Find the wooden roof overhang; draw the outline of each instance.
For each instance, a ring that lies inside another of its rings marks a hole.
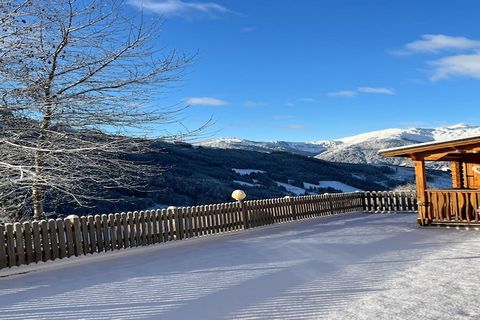
[[[394,148],[380,150],[378,153],[383,156],[388,157],[405,157],[414,160],[437,161],[459,161],[478,160],[480,156],[480,136],[472,136],[474,137],[463,138],[439,142],[430,142]]]

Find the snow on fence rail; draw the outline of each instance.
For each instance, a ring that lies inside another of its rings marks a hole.
[[[171,207],[167,209],[79,217],[56,219],[0,225],[0,269],[15,266],[90,254],[184,239],[290,221],[357,211],[411,211],[416,209],[411,193],[376,192],[356,192],[349,193],[303,196],[197,206],[191,207]]]

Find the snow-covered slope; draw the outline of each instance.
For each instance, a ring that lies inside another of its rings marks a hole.
[[[282,141],[266,142],[260,142],[238,139],[220,139],[202,143],[201,145],[206,146],[225,149],[241,149],[252,150],[261,152],[284,151],[311,156],[321,159],[335,162],[358,163],[372,163],[374,164],[385,163],[404,166],[409,165],[404,158],[385,158],[377,154],[380,149],[390,148],[419,143],[445,140],[480,135],[480,126],[462,124],[452,126],[433,128],[388,129],[370,132],[334,140],[323,140],[307,142],[286,142]],[[437,166],[437,168],[441,169],[444,165]]]

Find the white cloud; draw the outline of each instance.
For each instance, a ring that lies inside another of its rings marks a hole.
[[[401,55],[403,54],[420,53],[438,53],[442,51],[459,51],[480,48],[480,41],[471,39],[464,37],[457,37],[439,34],[423,34],[420,39],[409,43],[405,45],[405,49],[399,51],[393,52]]]
[[[358,90],[356,91],[363,93],[382,94],[393,95],[395,94],[395,90],[391,88],[377,87],[360,87],[356,89]]]
[[[185,98],[185,103],[192,106],[224,106],[229,104],[227,101],[220,99],[212,97],[190,97],[186,99]]]
[[[327,94],[329,97],[353,97],[357,95],[357,92],[352,90],[344,90],[340,91],[330,92]]]
[[[290,124],[282,126],[277,126],[280,128],[290,130],[304,130],[308,128],[309,128],[309,126],[300,124]]]
[[[360,93],[375,94],[379,94],[394,95],[396,91],[392,88],[380,87],[359,87],[353,90],[344,90],[332,92],[328,92],[327,96],[332,97],[352,97],[356,96]]]
[[[281,120],[285,120],[292,119],[295,117],[291,115],[275,115],[277,116],[273,116],[272,119],[276,121]]]
[[[430,80],[435,81],[443,80],[453,77],[467,77],[476,79],[480,79],[480,40],[471,39],[466,37],[457,37],[440,34],[423,34],[420,39],[406,44],[404,49],[393,53],[403,55],[417,53],[426,53],[435,54],[449,52],[451,53],[436,60],[425,62],[429,65]]]
[[[255,28],[251,27],[245,27],[241,29],[241,32],[245,33],[249,33],[255,31]]]
[[[449,56],[438,60],[429,62],[433,69],[430,78],[432,81],[436,81],[453,77],[469,77],[477,79],[480,79],[480,52],[473,54],[469,54]]]
[[[205,14],[211,16],[231,12],[228,8],[214,2],[188,2],[180,0],[128,0],[129,4],[138,8],[166,16],[189,16],[193,14]]]
[[[315,100],[314,98],[306,97],[305,98],[301,98],[300,101],[305,102],[311,103],[316,101]]]
[[[256,107],[261,107],[267,105],[263,102],[259,101],[247,100],[249,101],[245,101],[244,104],[245,107],[253,108]]]

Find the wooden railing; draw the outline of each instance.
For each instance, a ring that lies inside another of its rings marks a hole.
[[[427,190],[426,216],[430,221],[440,223],[448,222],[461,223],[479,223],[480,205],[480,190]]]
[[[399,210],[404,211],[415,210],[411,200],[413,194],[385,192],[349,193],[304,196],[218,204],[144,211],[79,217],[75,216],[65,219],[47,220],[0,225],[0,268],[16,266],[77,256],[148,245],[244,229],[253,228],[265,225],[357,211],[369,211],[374,212]]]

